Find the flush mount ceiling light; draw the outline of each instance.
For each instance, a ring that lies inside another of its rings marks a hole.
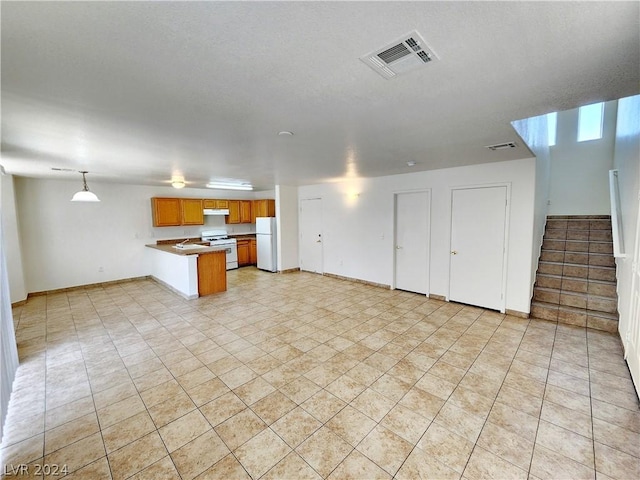
[[[173,178],[172,176],[171,184],[173,188],[179,189],[184,188],[186,184],[183,177],[178,176],[174,176]]]
[[[294,135],[293,132],[289,131],[280,131],[279,133],[278,131],[278,136],[292,136]]]
[[[83,177],[83,189],[74,194],[71,201],[84,202],[99,202],[99,199],[94,193],[90,192],[86,181],[86,177],[87,171],[79,171]]]
[[[414,161],[408,161],[406,162],[407,166],[412,167],[416,165],[416,162]]]
[[[206,185],[207,188],[216,189],[237,190],[241,190],[248,191],[253,190],[253,186],[249,183],[239,183],[217,182],[211,182]]]

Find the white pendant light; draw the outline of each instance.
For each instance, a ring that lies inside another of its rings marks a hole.
[[[85,171],[80,171],[83,177],[83,189],[74,194],[71,201],[86,202],[99,202],[100,200],[95,194],[89,191],[87,184],[85,175],[89,172]]]

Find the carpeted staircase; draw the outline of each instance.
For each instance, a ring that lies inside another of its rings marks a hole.
[[[548,216],[547,220],[541,255],[539,262],[531,310],[531,317],[613,332],[617,331],[618,325],[616,275],[611,233],[611,221],[609,216]]]

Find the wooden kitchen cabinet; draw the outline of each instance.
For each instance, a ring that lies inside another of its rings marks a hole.
[[[240,223],[251,223],[252,217],[252,200],[240,200]]]
[[[227,287],[226,278],[226,253],[223,251],[203,254],[198,255],[197,263],[198,283],[198,295],[202,296],[214,293],[226,291]]]
[[[255,223],[255,217],[275,217],[275,200],[271,199],[262,199],[253,201],[252,221],[251,223]]]
[[[236,200],[229,200],[228,203],[229,214],[225,218],[225,223],[230,224],[236,224],[240,223],[240,201]]]
[[[228,203],[229,214],[230,215],[226,216],[225,223],[230,224],[251,223],[251,213],[252,209],[251,206],[252,200],[229,200]]]
[[[180,199],[176,198],[161,198],[155,197],[151,199],[152,207],[153,226],[156,227],[173,226],[177,226],[181,225],[182,217]]]
[[[203,204],[201,199],[180,199],[181,204],[182,216],[182,225],[204,225]]]
[[[208,209],[228,209],[229,207],[229,202],[228,200],[216,199],[204,199],[203,202],[203,208]]]
[[[252,239],[250,240],[249,241],[249,264],[252,265],[257,265],[257,243],[256,239]]]
[[[189,225],[204,225],[203,204],[202,199],[192,199],[172,198],[154,197],[151,199],[152,207],[153,227],[159,227]]]
[[[250,265],[250,240],[237,240],[237,246],[238,266],[240,267]]]

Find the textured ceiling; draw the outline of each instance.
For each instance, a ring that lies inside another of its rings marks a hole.
[[[2,77],[2,163],[9,174],[72,179],[79,174],[51,171],[52,167],[90,171],[90,179],[139,184],[166,184],[173,175],[183,175],[190,186],[200,187],[217,177],[247,180],[260,187],[319,183],[352,176],[378,176],[532,156],[509,124],[514,120],[636,94],[640,91],[640,14],[637,2],[5,2],[1,3]],[[418,30],[440,59],[392,80],[382,79],[358,58],[412,30]],[[518,148],[494,153],[483,146],[510,141],[518,142]],[[290,138],[276,135],[282,129],[295,132]]]

